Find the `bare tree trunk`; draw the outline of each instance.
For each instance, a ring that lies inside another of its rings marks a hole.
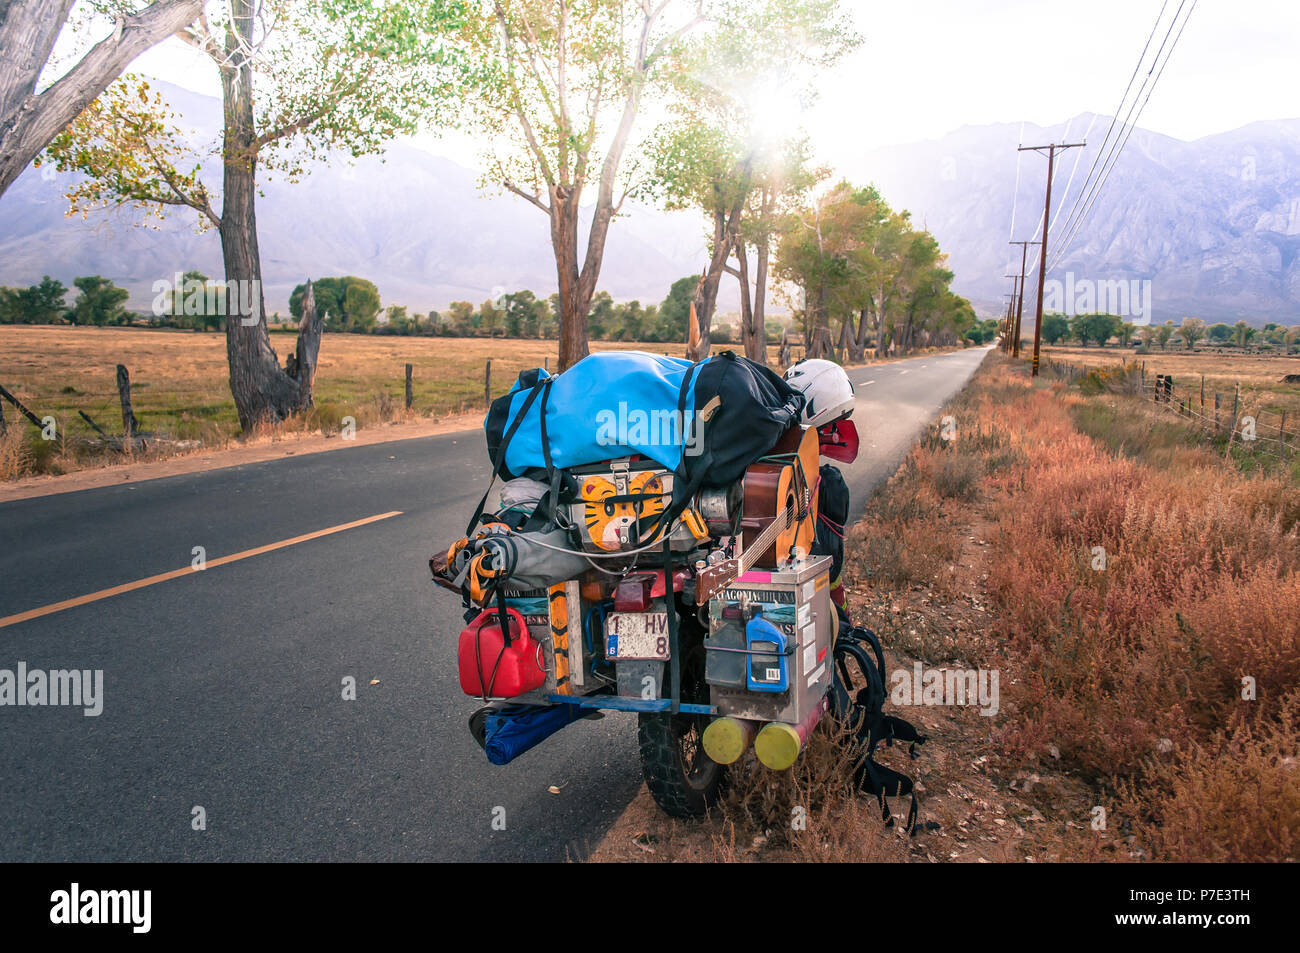
[[[806,353],[809,358],[826,358],[830,356],[832,348],[827,307],[825,284],[818,286],[816,299],[811,309],[809,337],[807,339]]]
[[[139,12],[118,18],[114,33],[94,46],[71,70],[38,95],[35,89],[73,4],[73,0],[0,0],[0,196],[48,143],[80,114],[139,54],[196,20],[203,8],[202,0],[160,0]]]
[[[757,263],[755,281],[755,289],[752,321],[757,342],[755,355],[751,355],[751,359],[766,365],[766,321],[765,312],[767,280],[769,271],[770,241],[767,236],[763,236],[757,245]]]
[[[904,353],[912,351],[912,342],[914,327],[914,319],[915,305],[913,304],[908,307],[907,318],[902,335],[900,337],[900,348]]]
[[[876,356],[883,357],[886,353],[886,318],[888,305],[885,288],[882,284],[876,301],[877,327]]]
[[[694,302],[698,334],[696,347],[688,349],[688,358],[698,361],[705,359],[711,351],[710,331],[719,285],[730,250],[730,235],[726,227],[726,212],[718,208],[714,213],[714,237],[710,261],[697,287]]]
[[[710,263],[696,291],[695,302],[699,334],[698,346],[688,356],[697,361],[708,357],[710,350],[709,332],[716,307],[718,287],[737,234],[737,229],[749,192],[750,164],[745,160],[738,169],[743,186],[737,189],[729,207],[724,205],[720,182],[714,185],[714,238]]]
[[[551,238],[556,260],[559,299],[562,310],[559,333],[559,368],[562,370],[583,359],[589,352],[586,317],[591,295],[583,296],[584,283],[577,259],[578,208],[576,191],[561,187],[551,188],[550,216]]]
[[[266,322],[256,224],[256,132],[253,112],[251,64],[238,48],[234,35],[227,37],[228,64],[221,69],[224,109],[223,210],[219,225],[228,299],[240,301],[242,313],[227,312],[226,328],[230,386],[242,430],[247,433],[261,423],[285,420],[303,406],[306,399],[298,380],[280,368],[276,354],[270,343]],[[253,12],[251,0],[232,0],[233,27],[247,43],[252,34]],[[316,358],[314,349],[309,362],[314,369]]]
[[[749,275],[748,251],[743,242],[737,237],[733,243],[733,250],[737,259],[737,267],[734,273],[738,280],[740,288],[740,300],[741,316],[740,321],[741,343],[746,356],[752,359],[755,351],[752,302]]]
[[[865,356],[865,345],[868,328],[869,308],[865,307],[860,309],[857,327],[850,349],[851,358],[856,362],[861,362]]]

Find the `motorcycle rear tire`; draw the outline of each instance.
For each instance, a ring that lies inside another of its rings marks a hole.
[[[657,712],[638,714],[638,738],[643,774],[648,788],[658,807],[671,817],[684,819],[702,816],[719,801],[727,769],[709,758],[702,746],[702,733],[710,716]]]

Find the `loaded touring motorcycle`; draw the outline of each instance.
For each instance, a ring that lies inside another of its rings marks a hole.
[[[719,800],[728,767],[749,751],[773,771],[793,765],[820,719],[827,714],[852,735],[859,789],[878,796],[885,819],[891,819],[885,796],[912,795],[907,827],[914,833],[917,807],[910,780],[872,758],[880,744],[909,743],[912,755],[925,739],[903,720],[884,714],[884,655],[873,633],[853,626],[831,597],[846,513],[818,512],[823,502],[847,510],[847,492],[830,494],[839,471],[819,465],[822,452],[844,447],[852,401],[851,384],[833,364],[849,397],[831,408],[815,389],[799,389],[763,366],[726,351],[700,363],[637,352],[601,352],[552,377],[540,369],[523,372],[510,392],[492,403],[484,423],[493,477],[463,537],[429,561],[435,582],[459,594],[467,613],[457,648],[461,687],[484,704],[470,717],[470,730],[493,764],[506,764],[567,725],[598,710],[636,713],[644,779],[659,808],[676,817],[700,816]],[[487,510],[488,497],[499,482],[500,506]],[[796,364],[786,378],[813,377]]]

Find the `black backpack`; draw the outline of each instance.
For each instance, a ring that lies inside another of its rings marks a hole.
[[[883,713],[886,677],[883,652],[878,638],[872,631],[862,627],[840,630],[834,648],[835,671],[831,689],[831,712],[838,723],[852,733],[857,755],[854,768],[854,778],[857,789],[876,796],[887,826],[894,823],[886,798],[911,795],[910,808],[904,829],[913,837],[918,831],[918,803],[912,779],[874,760],[874,753],[881,744],[890,747],[896,741],[908,743],[910,758],[918,758],[916,747],[929,739],[904,719]],[[856,680],[866,683],[855,695],[849,691],[854,680],[848,664],[851,660],[859,671]],[[932,829],[938,826],[931,822],[924,827]]]

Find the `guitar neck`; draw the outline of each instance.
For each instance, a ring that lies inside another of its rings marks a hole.
[[[739,574],[747,572],[752,566],[767,550],[770,546],[774,545],[777,537],[789,527],[794,513],[794,506],[790,505],[779,512],[769,525],[762,530],[755,538],[751,546],[747,547],[738,559],[739,568]]]

